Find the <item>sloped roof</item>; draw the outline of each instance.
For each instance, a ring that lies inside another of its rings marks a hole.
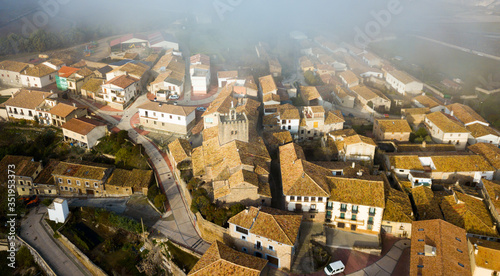
[[[217,74],[219,79],[220,78],[237,78],[238,76],[238,71],[236,70],[232,70],[234,71],[219,71]]]
[[[108,172],[113,169],[108,166],[104,166],[100,164],[94,164],[90,165],[73,163],[65,162],[61,162],[53,169],[53,175],[59,175],[78,178],[97,180],[103,180]]]
[[[443,217],[439,205],[439,199],[435,196],[433,192],[429,187],[419,186],[411,190],[415,203],[419,217],[419,220],[439,219],[443,219]]]
[[[348,70],[345,71],[340,73],[339,76],[342,78],[349,84],[359,81],[358,77],[352,71]]]
[[[495,229],[493,220],[483,200],[477,199],[468,195],[463,194],[459,192],[455,192],[455,195],[446,196],[441,203],[441,210],[443,211],[444,217],[447,221],[455,225],[464,228],[469,233],[495,237],[499,236]],[[458,198],[458,204],[456,201],[455,196]]]
[[[74,73],[80,70],[80,68],[75,68],[66,66],[62,66],[58,71],[59,78],[60,77],[62,77],[67,78],[73,74]]]
[[[30,176],[30,177],[34,174],[40,163],[33,160],[33,157],[22,156],[12,155],[6,155],[0,162],[1,169],[0,172],[0,184],[6,184],[8,180],[8,170],[10,164],[15,166],[14,172],[15,170],[15,175],[20,176]]]
[[[82,107],[79,107],[75,106],[64,103],[58,103],[57,105],[50,109],[49,113],[53,115],[59,116],[65,118],[69,115],[74,111]]]
[[[249,209],[241,212],[229,219],[229,223],[235,224],[248,229],[250,233],[270,239],[277,242],[293,246],[295,245],[302,220],[302,215],[267,207],[263,207],[259,209],[255,207],[250,207]]]
[[[91,131],[97,127],[107,125],[103,123],[92,119],[82,118],[73,118],[61,126],[62,129],[66,129],[70,131],[78,133],[82,135],[86,135],[90,133]]]
[[[182,138],[178,138],[172,142],[168,145],[169,150],[174,159],[176,163],[178,163],[191,157],[192,148],[188,140]]]
[[[432,108],[436,107],[440,105],[443,105],[440,101],[433,97],[428,95],[420,95],[415,97],[414,96],[413,100],[418,102],[422,105],[427,108]]]
[[[448,276],[457,275],[471,275],[471,266],[469,258],[466,233],[464,229],[453,225],[440,219],[418,221],[412,222],[412,231],[410,257],[410,276],[423,275],[444,275]],[[425,245],[437,248],[434,256],[427,256],[418,253],[425,253]]]
[[[419,170],[423,171],[424,169],[418,155],[393,155],[389,156],[390,165],[397,169],[414,170]]]
[[[372,140],[374,139],[365,136],[359,135],[355,134],[357,135],[354,135],[344,138],[343,143],[346,145],[351,145],[361,143],[370,144],[368,145],[376,146],[376,143]]]
[[[159,102],[149,101],[145,103],[137,107],[137,108],[146,110],[159,112],[177,115],[182,116],[187,116],[193,112],[195,111],[196,107],[194,106],[186,106],[167,104],[162,104]]]
[[[22,89],[17,92],[4,103],[5,106],[10,106],[29,109],[34,109],[43,103],[45,99],[55,95],[50,92],[40,91],[34,90]]]
[[[496,171],[482,156],[478,155],[447,155],[445,156],[432,156],[432,160],[436,168],[436,171],[443,172],[463,172],[486,171]]]
[[[480,155],[484,157],[496,170],[500,169],[500,149],[496,145],[484,143],[476,143],[476,144],[469,146],[468,149],[475,153]]]
[[[5,60],[0,62],[0,69],[14,72],[20,73],[26,68],[30,65],[29,64],[21,62],[13,61],[9,60]]]
[[[464,124],[468,124],[476,121],[486,123],[488,122],[470,107],[469,106],[458,103],[454,103],[447,106],[446,106],[448,110],[453,111],[453,116],[454,116]]]
[[[21,74],[34,77],[42,77],[50,74],[54,72],[56,72],[56,70],[50,67],[43,64],[39,64],[33,67],[27,67]]]
[[[260,76],[259,81],[263,94],[266,94],[273,91],[277,91],[277,87],[273,77],[271,76],[273,75],[266,75],[268,76],[261,77]]]
[[[500,215],[500,184],[495,182],[484,179],[482,179],[482,181],[487,192],[495,208],[497,213]]]
[[[426,115],[426,118],[439,128],[442,131],[446,133],[468,133],[469,131],[462,125],[458,122],[454,120],[450,119],[450,118],[440,111],[436,112],[434,112]]]
[[[215,241],[209,248],[190,271],[188,275],[203,275],[224,276],[229,275],[240,276],[257,276],[261,274],[268,261],[264,259],[249,255],[235,250],[225,245],[219,241]]]
[[[413,82],[418,82],[418,80],[404,71],[394,70],[387,73],[393,76],[393,77],[397,79],[401,82],[405,84],[407,84]]]
[[[391,221],[396,222],[401,222],[410,223],[415,220],[412,208],[411,203],[407,194],[401,191],[391,188],[390,188],[386,196],[386,202],[383,216],[383,220]]]
[[[345,122],[344,118],[341,111],[339,110],[335,110],[333,111],[329,111],[326,116],[325,122],[324,123],[325,125],[337,123],[341,123]]]
[[[320,98],[321,97],[318,91],[315,86],[301,86],[300,89],[300,93],[302,93],[307,101],[309,101]]]
[[[477,246],[478,251],[477,254],[474,254],[474,258],[476,266],[484,268],[495,271],[500,271],[500,243],[486,240],[482,240],[478,238],[469,237],[470,242],[475,246]]]
[[[330,200],[339,202],[384,208],[385,204],[384,185],[383,181],[374,181],[351,178],[333,177],[328,177],[330,182],[330,194],[331,192]]]
[[[96,92],[100,89],[102,84],[103,84],[103,79],[91,78],[86,82],[85,82],[81,88],[83,90],[89,91],[92,92]]]
[[[376,119],[380,128],[382,132],[412,132],[412,130],[406,119]]]
[[[135,83],[139,81],[139,79],[133,77],[128,75],[119,75],[121,76],[117,76],[106,82],[105,84],[111,84],[119,87],[124,89]]]
[[[482,125],[484,124],[477,123],[473,123],[475,124],[467,125],[466,127],[470,132],[470,133],[474,138],[478,138],[483,137],[489,135],[500,136],[500,134],[497,130],[492,128],[493,127]]]

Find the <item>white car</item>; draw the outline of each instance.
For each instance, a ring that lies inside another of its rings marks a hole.
[[[197,107],[196,110],[204,112],[205,110],[206,112],[206,108],[204,107]]]
[[[174,94],[175,95],[171,95],[170,94],[169,99],[174,100],[178,100],[179,98],[179,96]]]
[[[327,265],[324,269],[324,272],[328,275],[335,275],[344,271],[345,267],[342,261],[337,261]]]

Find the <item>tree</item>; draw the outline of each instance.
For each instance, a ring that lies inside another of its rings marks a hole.
[[[373,109],[374,104],[373,103],[372,101],[368,101],[367,104],[367,106]]]
[[[162,210],[165,202],[167,200],[165,195],[163,194],[159,194],[155,196],[154,200],[154,204],[157,209]]]
[[[34,259],[29,250],[26,246],[21,246],[16,255],[16,261],[18,262],[19,266],[25,268],[29,268],[35,265]]]
[[[304,76],[305,80],[308,85],[314,86],[322,84],[322,82],[319,76],[315,75],[315,73],[309,70],[305,72],[304,71]]]

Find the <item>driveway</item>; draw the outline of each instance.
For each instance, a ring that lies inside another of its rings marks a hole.
[[[92,275],[80,261],[75,257],[58,241],[48,234],[47,230],[45,230],[40,222],[43,216],[48,211],[44,205],[30,211],[21,222],[21,227],[20,236],[40,253],[40,254],[57,275],[80,276]]]

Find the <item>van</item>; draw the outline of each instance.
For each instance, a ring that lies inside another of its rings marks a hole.
[[[345,267],[342,261],[337,261],[327,265],[324,269],[324,272],[328,275],[335,275],[340,273],[344,271]]]

